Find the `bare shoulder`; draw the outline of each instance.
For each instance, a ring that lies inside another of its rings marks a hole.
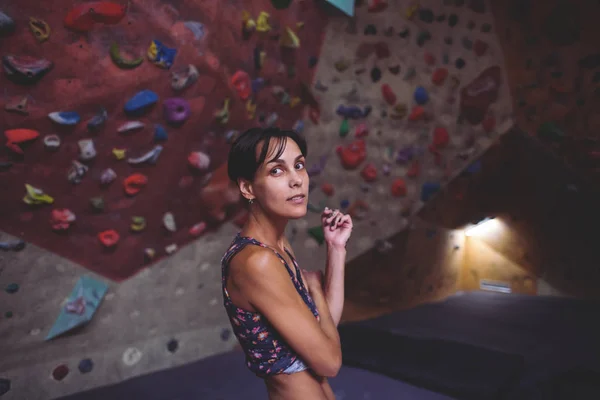
[[[249,245],[243,249],[231,260],[230,269],[231,277],[236,287],[244,291],[251,288],[253,292],[260,288],[268,285],[274,283],[287,276],[281,274],[284,269],[280,268],[281,262],[275,253],[270,249],[259,246]]]

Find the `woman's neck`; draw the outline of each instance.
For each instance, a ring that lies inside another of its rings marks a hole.
[[[285,231],[287,224],[287,219],[274,220],[263,213],[254,210],[250,212],[249,217],[242,230],[246,236],[250,236],[263,243],[270,246],[282,248],[285,247]]]

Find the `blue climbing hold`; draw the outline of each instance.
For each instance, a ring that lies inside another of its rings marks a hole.
[[[346,199],[340,201],[340,207],[341,209],[345,209],[349,207],[350,203],[350,201]]]
[[[252,80],[251,84],[252,92],[253,94],[257,94],[259,91],[265,87],[266,82],[264,79],[264,78],[259,77]]]
[[[92,360],[88,358],[86,359],[81,360],[78,366],[79,371],[83,374],[88,373],[92,371],[94,365]]]
[[[421,189],[421,201],[425,202],[429,200],[436,192],[440,190],[441,186],[439,183],[429,182],[425,182],[427,183],[424,183]]]
[[[131,99],[127,101],[124,107],[125,113],[129,115],[139,115],[147,110],[158,101],[159,97],[156,93],[150,90],[142,90],[134,95]]]
[[[168,135],[166,130],[163,126],[159,124],[155,124],[154,135],[154,141],[157,142],[165,141],[168,139]]]
[[[171,353],[173,353],[178,349],[179,345],[177,340],[175,339],[171,339],[167,344],[167,350]]]
[[[303,120],[297,120],[292,129],[296,132],[300,134],[302,134],[304,129],[304,124]]]
[[[480,171],[482,167],[481,162],[481,160],[476,160],[468,166],[465,170],[466,173],[469,174],[474,174]]]
[[[80,121],[80,116],[77,112],[73,111],[60,111],[56,112],[48,113],[48,117],[57,124],[70,126],[78,124]]]
[[[225,328],[221,331],[221,332],[220,336],[223,341],[227,341],[230,338],[231,332],[229,329]]]
[[[428,92],[427,91],[424,87],[420,86],[415,89],[414,96],[414,98],[417,104],[422,105],[428,102],[429,98]]]

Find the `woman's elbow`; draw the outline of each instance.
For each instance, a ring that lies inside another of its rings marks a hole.
[[[341,351],[339,351],[331,357],[331,359],[326,368],[323,375],[324,376],[328,378],[333,378],[338,375],[340,368],[341,370],[342,362],[342,356]]]

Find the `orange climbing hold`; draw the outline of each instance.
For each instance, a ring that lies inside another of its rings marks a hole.
[[[103,245],[108,248],[115,246],[118,242],[120,238],[119,234],[114,230],[110,229],[112,230],[107,230],[99,233],[98,238]]]
[[[147,177],[144,175],[139,173],[135,173],[127,177],[124,181],[124,189],[127,195],[133,196],[139,193],[141,189],[145,187],[148,181]]]
[[[18,154],[23,154],[23,150],[19,146],[19,144],[33,140],[39,137],[40,135],[38,131],[27,129],[12,129],[5,131],[5,135],[7,139],[6,146],[13,151]]]
[[[251,83],[249,75],[245,71],[238,70],[231,79],[231,84],[235,89],[239,97],[244,101],[248,99],[251,93]]]

